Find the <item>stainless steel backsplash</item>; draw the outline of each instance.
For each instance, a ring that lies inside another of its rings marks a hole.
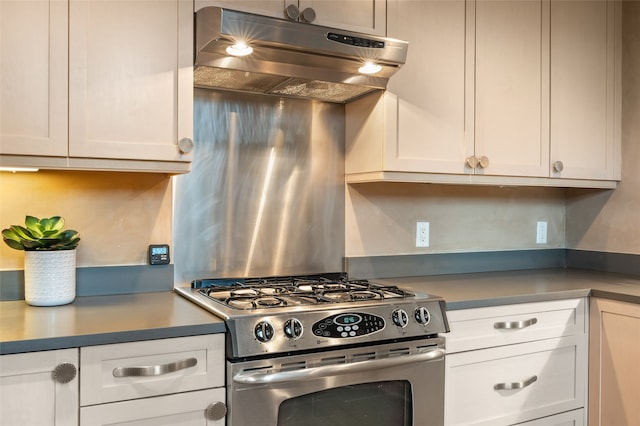
[[[281,275],[339,271],[343,269],[345,232],[344,225],[344,105],[291,99],[194,89],[194,134],[195,150],[191,173],[174,178],[173,261],[175,265],[175,285],[181,285],[197,278]]]

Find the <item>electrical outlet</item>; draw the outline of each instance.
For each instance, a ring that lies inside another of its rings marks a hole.
[[[545,221],[538,221],[537,223],[536,238],[536,243],[539,244],[547,244],[547,222]]]
[[[416,231],[416,247],[429,247],[429,240],[430,222],[417,222]]]

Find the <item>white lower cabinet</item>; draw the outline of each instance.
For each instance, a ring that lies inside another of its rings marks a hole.
[[[447,339],[445,398],[445,425],[511,425],[524,423],[534,425],[585,425],[584,410],[587,392],[588,346],[586,299],[564,300],[452,311],[448,313],[451,331]]]
[[[216,334],[162,339],[8,355],[0,356],[0,426],[75,426],[80,425],[195,426],[224,426],[226,417],[224,334]]]
[[[77,375],[78,357],[78,349],[57,350],[7,355],[0,356],[0,426],[43,426],[47,425],[58,426],[74,426],[78,424],[78,379]]]
[[[86,347],[80,349],[81,362],[80,399],[80,424],[90,426],[112,424],[143,425],[197,425],[224,426],[226,413],[224,379],[225,362],[224,355],[224,334],[164,339]]]
[[[518,426],[576,426],[585,424],[585,409],[579,409],[539,419],[532,421],[519,424]]]
[[[224,417],[214,420],[207,418],[207,409],[216,402],[225,400],[225,388],[216,388],[204,390],[150,398],[146,398],[92,406],[82,407],[80,411],[81,426],[95,426],[125,424],[133,426],[170,425],[193,426],[222,426],[226,423]]]
[[[594,297],[591,301],[590,312],[590,329],[589,414],[589,425],[594,426],[640,425],[640,406],[638,399],[640,392],[640,371],[637,366],[640,359],[640,304]]]

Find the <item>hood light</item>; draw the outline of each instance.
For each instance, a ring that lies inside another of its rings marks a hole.
[[[358,69],[359,72],[363,74],[374,74],[379,72],[382,68],[380,65],[370,62],[366,62],[363,66]]]
[[[235,56],[245,56],[249,55],[253,52],[253,48],[242,42],[240,42],[226,48],[226,52],[230,55]]]

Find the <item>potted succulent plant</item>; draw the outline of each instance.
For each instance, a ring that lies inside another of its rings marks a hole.
[[[25,251],[25,265],[24,269],[25,285],[25,301],[31,305],[38,306],[51,306],[67,304],[75,300],[76,288],[76,249],[80,240],[78,232],[74,230],[64,230],[65,220],[58,216],[41,219],[27,215],[25,219],[25,226],[14,225],[2,230],[3,241],[11,248]]]

